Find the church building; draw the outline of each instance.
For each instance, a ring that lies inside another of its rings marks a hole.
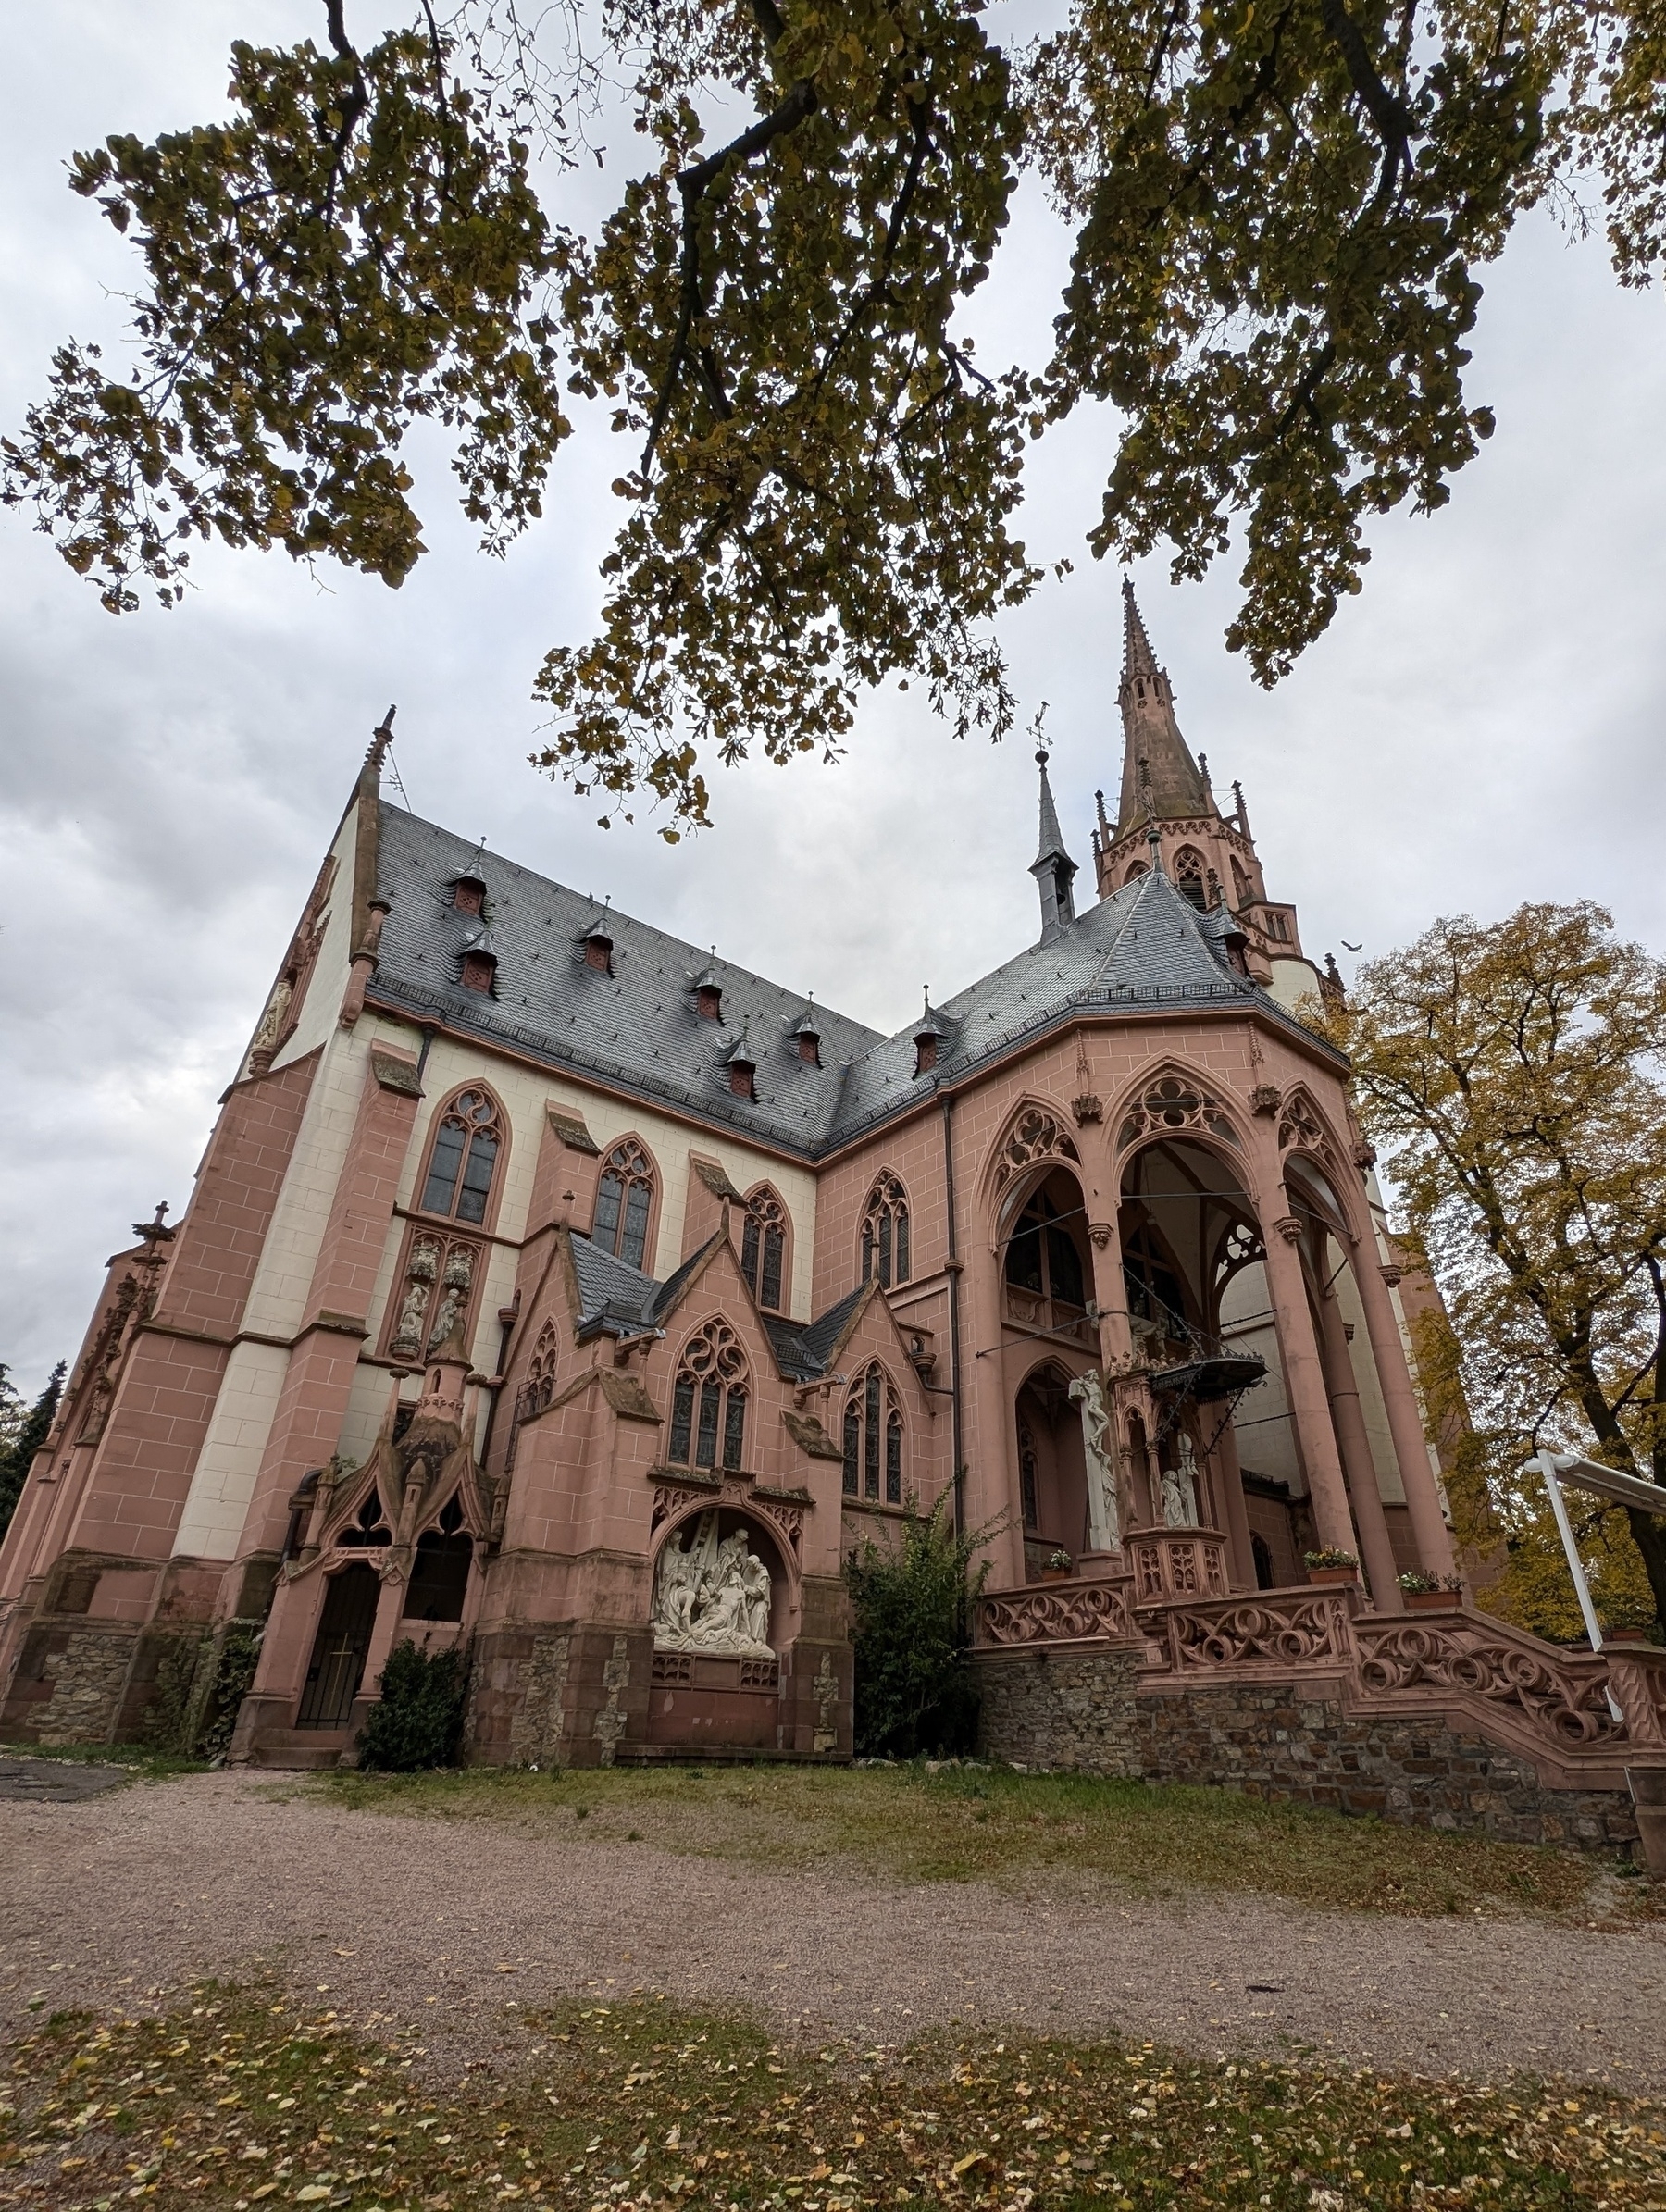
[[[0,1727],[12,1741],[132,1740],[170,1653],[257,1624],[259,1659],[230,1746],[233,1761],[292,1768],[348,1762],[394,1645],[468,1648],[467,1760],[578,1764],[708,1754],[850,1758],[853,1659],[842,1562],[941,1497],[988,1560],[977,1647],[990,1661],[989,1726],[1024,1728],[996,1662],[1013,1647],[1113,1650],[1155,1677],[1229,1620],[1343,1621],[1338,1637],[1403,1632],[1402,1571],[1452,1575],[1454,1545],[1416,1390],[1403,1288],[1339,1055],[1310,1018],[1337,982],[1304,954],[1295,909],[1265,881],[1241,789],[1224,812],[1125,584],[1120,788],[1090,827],[1090,888],[1068,850],[1040,758],[1037,938],[1001,966],[889,1037],[416,818],[382,794],[379,731],[232,1080],[182,1215],[143,1223],[109,1269],[58,1415],[0,1553]],[[1305,1553],[1356,1558],[1338,1612],[1318,1613]]]

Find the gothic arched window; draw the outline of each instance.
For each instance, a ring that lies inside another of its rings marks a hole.
[[[625,1138],[610,1149],[599,1179],[591,1235],[592,1240],[633,1267],[643,1269],[655,1186],[654,1167],[642,1145],[634,1138]]]
[[[1086,1308],[1085,1273],[1081,1252],[1070,1230],[1063,1225],[1065,1214],[1044,1187],[1034,1192],[1017,1219],[1006,1248],[1004,1272],[1007,1284],[1072,1309]]]
[[[1163,1330],[1172,1322],[1184,1331],[1186,1295],[1179,1275],[1149,1226],[1143,1224],[1123,1240],[1124,1272],[1130,1314],[1137,1323],[1149,1323]]]
[[[1241,912],[1251,901],[1251,888],[1245,871],[1235,854],[1231,859],[1231,870],[1233,881],[1235,909]]]
[[[539,1335],[529,1366],[528,1381],[522,1393],[520,1417],[524,1419],[542,1410],[552,1402],[555,1385],[558,1345],[558,1334],[553,1321],[546,1321]]]
[[[883,1494],[886,1504],[902,1504],[903,1423],[896,1391],[877,1361],[852,1382],[846,1402],[843,1424],[843,1494],[877,1502]]]
[[[738,1473],[743,1465],[745,1419],[748,1395],[746,1360],[739,1340],[724,1321],[713,1320],[697,1332],[683,1351],[675,1383],[668,1458],[673,1464]]]
[[[1175,878],[1177,889],[1200,911],[1204,911],[1207,904],[1205,886],[1205,865],[1202,854],[1194,847],[1184,845],[1176,852],[1175,860]]]
[[[774,1191],[765,1186],[748,1199],[742,1235],[741,1269],[762,1310],[773,1311],[782,1311],[788,1217],[783,1204]]]
[[[1130,865],[1125,877],[1125,888],[1149,873],[1149,864],[1142,861],[1136,860]]]
[[[1020,1422],[1018,1429],[1021,1507],[1024,1528],[1027,1531],[1036,1531],[1039,1524],[1038,1499],[1038,1461],[1033,1432],[1026,1423]]]
[[[876,1276],[884,1289],[909,1281],[911,1274],[910,1226],[908,1198],[900,1180],[889,1172],[881,1174],[871,1191],[864,1211],[861,1236],[861,1272],[864,1282]]]
[[[485,1090],[470,1088],[460,1091],[443,1109],[436,1129],[419,1204],[420,1211],[475,1224],[484,1223],[492,1177],[502,1143],[503,1119],[497,1103]]]

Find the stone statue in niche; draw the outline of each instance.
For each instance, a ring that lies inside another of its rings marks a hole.
[[[293,994],[292,980],[287,974],[279,977],[254,1039],[252,1050],[270,1052],[275,1050],[282,1036]]]
[[[746,1527],[740,1527],[719,1541],[716,1511],[703,1512],[687,1547],[674,1534],[662,1549],[656,1569],[653,1624],[656,1648],[761,1658],[774,1657],[767,1637],[772,1589],[770,1572],[749,1546]]]
[[[441,1292],[429,1334],[429,1348],[430,1352],[451,1336],[472,1284],[473,1256],[467,1248],[460,1247],[454,1249],[446,1264],[441,1280]]]
[[[1170,1528],[1192,1528],[1199,1525],[1195,1448],[1188,1433],[1181,1429],[1176,1437],[1176,1464],[1162,1471],[1161,1482],[1164,1522]]]
[[[1115,1448],[1111,1431],[1111,1415],[1105,1402],[1102,1377],[1092,1370],[1071,1382],[1068,1396],[1080,1408],[1088,1490],[1089,1549],[1097,1551],[1121,1549],[1116,1480]]]
[[[406,1269],[406,1286],[394,1330],[390,1340],[390,1351],[396,1356],[418,1356],[423,1349],[422,1324],[439,1267],[439,1245],[432,1239],[423,1238],[414,1246]]]

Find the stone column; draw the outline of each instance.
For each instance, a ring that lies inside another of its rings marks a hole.
[[[1392,1304],[1378,1259],[1374,1233],[1357,1248],[1354,1272],[1421,1562],[1426,1572],[1449,1575],[1455,1569],[1454,1551],[1429,1460],[1427,1443]]]
[[[1356,1541],[1302,1267],[1297,1249],[1301,1225],[1292,1216],[1272,1222],[1265,1236],[1265,1270],[1274,1315],[1285,1387],[1307,1476],[1318,1548],[1355,1551]]]
[[[999,1261],[981,1236],[975,1236],[968,1261],[971,1355],[965,1359],[965,1399],[974,1417],[975,1435],[966,1447],[967,1464],[983,1477],[976,1486],[969,1472],[965,1518],[968,1528],[981,1527],[1004,1513],[1006,1527],[988,1547],[996,1560],[994,1581],[997,1587],[1021,1586],[1025,1581],[1024,1531],[1016,1475],[1014,1411],[1008,1382],[1009,1357],[1004,1348]]]
[[[1233,1565],[1234,1581],[1251,1591],[1258,1586],[1242,1481],[1242,1473],[1231,1418],[1226,1419],[1212,1453]]]
[[[1112,1208],[1106,1219],[1093,1219],[1089,1224],[1094,1300],[1100,1314],[1098,1329],[1101,1365],[1112,1373],[1125,1367],[1132,1349],[1117,1208]]]
[[[1403,1612],[1404,1609],[1374,1461],[1361,1404],[1346,1328],[1333,1286],[1322,1286],[1317,1301],[1322,1332],[1321,1348],[1337,1436],[1349,1490],[1353,1515],[1374,1609],[1381,1612]]]

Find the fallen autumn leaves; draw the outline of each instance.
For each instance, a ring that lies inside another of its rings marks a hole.
[[[1295,2212],[1462,2206],[1647,2212],[1666,2206],[1666,2113],[1618,2096],[1517,2086],[1500,2091],[1311,2067],[1187,2060],[1149,2045],[930,2038],[909,2047],[792,2052],[736,2020],[680,2015],[653,1997],[524,2017],[525,2053],[513,2070],[470,2066],[460,2082],[431,2079],[420,2043],[380,2015],[357,2023],[298,2010],[274,1992],[208,1990],[190,2010],[148,2019],[56,2019],[12,2050],[13,2111],[0,2124],[0,2206],[108,2212],[130,2202],[170,2208],[305,2205],[333,2212],[472,2212],[512,2205],[517,2212],[658,2212],[691,2205],[732,2212],[858,2212],[881,2205],[1099,2207],[1240,2206]]]

